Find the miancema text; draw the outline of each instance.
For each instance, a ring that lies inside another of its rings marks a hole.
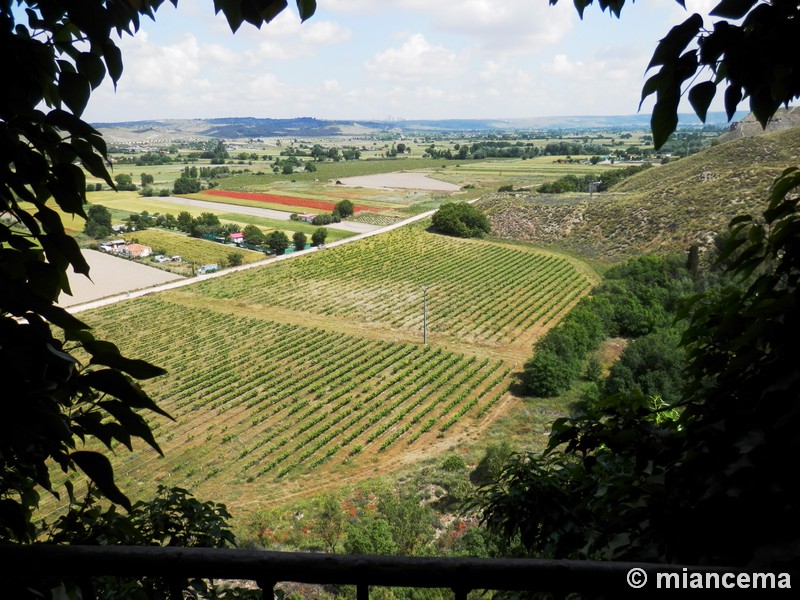
[[[660,572],[656,574],[656,580],[657,588],[668,589],[731,589],[736,588],[745,589],[749,588],[758,589],[791,589],[790,573],[728,573],[706,572],[691,572],[684,567],[682,573],[675,572],[667,573]]]

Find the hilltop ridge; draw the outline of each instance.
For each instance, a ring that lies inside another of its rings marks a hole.
[[[540,117],[520,119],[454,119],[432,120],[329,120],[306,117],[282,119],[247,117],[229,117],[205,119],[172,119],[139,121],[92,123],[109,141],[144,142],[156,140],[164,141],[206,138],[311,137],[320,137],[388,134],[478,132],[484,133],[529,130],[591,130],[614,129],[649,129],[649,115],[639,114],[620,116],[580,116]],[[727,125],[727,118],[724,113],[709,113],[706,125]],[[703,125],[693,114],[680,115],[681,126],[698,127]]]
[[[705,151],[643,172],[620,183],[607,193],[595,194],[590,203],[588,194],[547,195],[523,192],[489,194],[476,205],[488,214],[493,229],[499,236],[569,249],[585,257],[615,262],[640,253],[685,251],[694,243],[710,248],[716,235],[725,230],[730,219],[742,213],[759,214],[765,207],[765,201],[771,182],[786,168],[800,162],[800,127],[714,145]]]

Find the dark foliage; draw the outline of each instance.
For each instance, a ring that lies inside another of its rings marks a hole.
[[[748,565],[752,568],[796,568],[799,560],[800,525],[795,517],[800,507],[793,466],[800,424],[800,369],[795,358],[800,353],[798,283],[800,279],[800,198],[786,195],[800,184],[800,170],[789,169],[776,181],[762,222],[745,216],[734,220],[721,258],[729,275],[740,282],[690,299],[680,310],[688,325],[681,341],[689,359],[681,398],[670,406],[640,394],[614,395],[593,403],[580,415],[555,421],[547,451],[542,456],[520,455],[509,463],[500,482],[483,490],[484,522],[509,539],[518,539],[537,555],[667,561],[694,564]]]
[[[487,217],[470,204],[466,203],[450,203],[442,206],[432,217],[432,229],[444,234],[460,237],[482,237],[491,230]]]
[[[132,379],[147,379],[165,372],[143,361],[124,358],[114,344],[95,339],[88,326],[55,304],[61,293],[69,293],[67,268],[88,276],[89,268],[75,240],[66,233],[54,205],[66,213],[87,217],[84,210],[86,187],[84,170],[114,188],[108,169],[106,144],[100,134],[80,118],[91,94],[108,75],[115,84],[122,75],[123,63],[116,37],[137,32],[142,16],[152,17],[163,1],[119,2],[63,2],[56,0],[20,0],[12,12],[12,1],[0,3],[0,78],[5,86],[0,98],[0,210],[0,373],[4,414],[0,424],[0,541],[32,542],[38,534],[31,518],[43,491],[53,491],[49,468],[54,464],[64,472],[83,471],[106,500],[131,510],[131,503],[114,482],[112,466],[104,453],[80,449],[84,442],[94,438],[109,448],[121,445],[130,449],[136,436],[158,451],[158,446],[142,414],[148,411],[164,414]],[[216,3],[234,31],[245,21],[259,25],[270,20],[287,5],[283,0],[222,0]],[[303,19],[314,13],[314,0],[297,1]],[[72,355],[77,349],[87,357],[81,362]]]

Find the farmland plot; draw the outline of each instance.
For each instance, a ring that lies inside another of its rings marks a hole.
[[[81,316],[104,338],[116,340],[124,353],[164,366],[170,374],[146,383],[147,390],[176,421],[154,420],[154,431],[166,457],[145,449],[112,458],[122,487],[134,494],[151,494],[157,483],[182,486],[235,508],[282,499],[292,494],[313,494],[325,488],[369,477],[420,456],[466,432],[483,429],[509,401],[508,384],[528,353],[533,337],[588,288],[589,280],[569,259],[531,249],[478,240],[460,240],[427,233],[421,226],[407,228],[262,268],[231,274],[182,289],[106,307]],[[421,284],[428,285],[429,346],[421,344]]]
[[[421,285],[427,285],[428,331],[471,341],[506,343],[518,339],[520,335],[548,322],[574,300],[588,291],[589,281],[568,258],[522,248],[475,240],[461,240],[428,233],[420,227],[406,227],[306,259],[290,262],[273,269],[232,276],[222,281],[207,282],[192,288],[196,293],[216,298],[234,298],[252,304],[282,307],[359,322],[378,323],[392,328],[421,334],[423,325]]]

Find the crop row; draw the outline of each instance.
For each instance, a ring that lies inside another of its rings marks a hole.
[[[174,375],[145,382],[146,391],[177,420],[173,424],[159,419],[155,424],[166,459],[148,451],[120,457],[115,471],[123,483],[156,477],[194,486],[217,481],[254,482],[263,477],[283,477],[300,470],[313,470],[350,448],[359,461],[405,437],[418,439],[433,426],[419,432],[432,418],[440,427],[481,409],[484,390],[494,389],[500,368],[470,356],[430,346],[374,340],[318,329],[228,314],[207,308],[192,308],[164,300],[148,299],[106,307],[91,314],[88,319],[99,335],[120,340],[122,353],[155,361]]]
[[[394,328],[415,331],[422,330],[422,284],[427,286],[428,331],[459,335],[472,335],[501,342],[518,336],[520,331],[533,327],[548,315],[560,313],[572,291],[586,289],[588,281],[568,259],[519,247],[450,238],[429,233],[418,227],[406,227],[389,233],[257,271],[232,275],[224,280],[207,281],[197,286],[196,292],[212,297],[234,297],[242,301],[260,305],[274,305],[320,315],[385,324]]]

